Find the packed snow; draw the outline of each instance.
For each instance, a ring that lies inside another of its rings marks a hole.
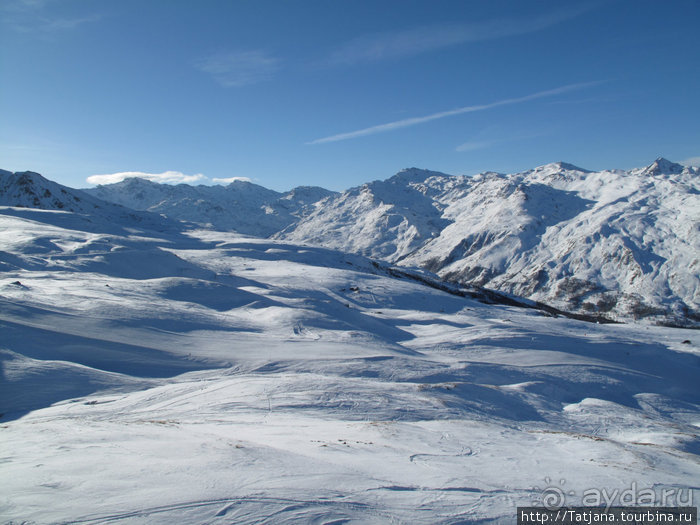
[[[700,472],[700,348],[696,331],[643,324],[605,325],[583,322],[452,293],[383,263],[333,250],[200,228],[191,229],[148,215],[131,215],[104,209],[46,210],[0,206],[0,435],[1,521],[9,523],[514,523],[517,505],[542,505],[552,493],[571,505],[601,493],[618,498],[622,491],[651,492],[658,503],[698,505]],[[424,231],[439,233],[441,214]]]

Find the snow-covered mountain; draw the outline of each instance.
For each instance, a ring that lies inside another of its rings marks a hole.
[[[139,211],[97,198],[81,190],[74,189],[51,181],[37,173],[28,171],[14,173],[0,169],[0,206],[20,208],[31,208],[67,212],[72,212],[72,215],[62,215],[63,219],[73,222],[93,223],[101,228],[109,226],[113,229],[128,227],[147,228],[159,230],[176,228],[172,222],[156,214]],[[21,210],[16,209],[13,213],[21,214]]]
[[[438,198],[453,181],[446,175],[425,170],[412,169],[403,171],[385,181],[375,181],[346,191],[328,200],[276,236],[295,242],[304,242],[361,254],[394,262],[413,252],[438,235],[451,222],[443,217],[444,205]]]
[[[308,214],[315,203],[336,193],[319,187],[299,187],[285,193],[280,193],[246,181],[238,180],[226,186],[192,186],[184,184],[172,185],[159,184],[139,178],[128,178],[121,182],[83,190],[90,195],[135,209],[164,214],[171,218],[191,222],[221,230],[231,230],[250,235],[267,237],[287,227],[304,214]]]
[[[49,180],[37,173],[28,171],[14,173],[0,169],[0,205],[5,206],[25,207],[45,209],[62,210],[80,213],[91,213],[102,207],[117,209],[114,205],[97,199],[80,190],[72,189]]]
[[[205,229],[176,231],[136,230],[130,218],[64,211],[0,207],[0,244],[5,264],[0,269],[0,438],[2,442],[0,520],[4,523],[254,524],[343,523],[386,524],[515,523],[516,507],[548,504],[591,505],[590,489],[605,491],[607,505],[630,504],[629,493],[644,494],[644,504],[680,505],[700,499],[698,375],[700,360],[697,331],[654,326],[596,324],[546,316],[535,310],[487,304],[426,283],[407,272],[353,254]]]
[[[614,319],[649,318],[657,322],[687,325],[700,324],[700,170],[659,158],[649,166],[629,171],[613,170],[593,172],[565,163],[554,163],[516,174],[483,173],[475,176],[456,176],[411,168],[383,181],[376,181],[339,193],[313,187],[300,187],[283,194],[240,180],[226,186],[163,185],[135,178],[76,193],[84,200],[90,196],[214,228],[351,252],[405,266],[424,268],[454,283],[488,288],[543,303],[565,311]],[[44,178],[36,191],[27,194],[20,183],[0,192],[4,203],[35,204],[56,206],[55,195],[63,195],[69,189],[48,187]],[[75,199],[60,203],[67,209],[78,209]]]
[[[661,322],[682,323],[700,322],[700,170],[658,159],[650,166],[629,171],[615,170],[592,172],[564,163],[555,163],[517,174],[484,173],[470,178],[414,169],[405,170],[386,181],[366,184],[334,197],[276,236],[293,242],[316,244],[379,258],[404,265],[424,267],[451,281],[478,285],[540,301],[568,311],[603,314],[614,319],[652,316]]]

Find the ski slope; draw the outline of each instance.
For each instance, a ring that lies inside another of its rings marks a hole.
[[[700,472],[700,348],[696,331],[639,324],[601,325],[548,316],[537,310],[490,304],[446,292],[401,275],[386,264],[332,250],[203,229],[151,228],[133,217],[0,206],[0,480],[0,521],[4,523],[428,523],[514,523],[516,505],[541,505],[553,494],[568,504],[580,504],[587,490],[649,489],[660,501],[665,491],[698,505]]]

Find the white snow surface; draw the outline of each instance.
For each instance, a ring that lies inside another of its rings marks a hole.
[[[0,480],[0,521],[4,523],[250,523],[514,523],[517,505],[542,505],[546,495],[559,495],[563,504],[578,505],[591,490],[651,492],[658,503],[698,502],[700,474],[700,348],[696,331],[639,324],[602,325],[546,316],[538,311],[486,304],[439,290],[411,279],[393,277],[387,267],[357,255],[210,230],[152,229],[134,217],[0,206]]]

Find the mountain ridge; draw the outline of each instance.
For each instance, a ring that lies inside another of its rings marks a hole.
[[[267,237],[281,230],[296,220],[306,207],[336,193],[319,187],[306,186],[295,188],[284,194],[247,181],[236,180],[225,186],[191,186],[186,184],[166,185],[137,178],[128,178],[118,183],[102,185],[84,191],[91,195],[137,209],[164,214],[172,218],[200,224],[224,230],[234,230],[244,234]]]
[[[136,209],[98,198],[82,190],[71,188],[52,181],[35,172],[27,171],[15,173],[0,169],[0,206],[8,206],[18,208],[33,208],[51,210],[58,212],[73,212],[73,215],[64,217],[68,222],[77,222],[104,230],[107,225],[114,231],[121,231],[124,227],[163,230],[176,230],[174,222],[167,218],[150,212]],[[94,222],[92,216],[99,216],[108,220]]]
[[[365,215],[361,220],[346,212],[358,203],[350,189],[278,236],[290,241],[317,244],[389,260],[399,265],[424,267],[451,282],[481,286],[540,302],[571,312],[603,314],[613,319],[655,318],[661,322],[698,324],[700,292],[698,254],[700,250],[698,168],[684,167],[659,157],[651,166],[627,171],[619,170],[590,171],[565,163],[554,163],[516,174],[483,173],[470,178],[431,173],[420,182],[414,177],[397,193],[402,200],[410,190],[416,195],[431,195],[436,210],[447,225],[417,241],[416,224],[427,219],[427,213],[417,218],[402,212],[407,206],[382,200],[382,220]],[[381,221],[391,216],[394,228],[382,227]],[[364,185],[365,192],[372,193],[372,185]],[[377,195],[363,195],[365,203]],[[356,234],[362,222],[361,237]]]
[[[341,250],[408,267],[424,268],[445,280],[464,286],[477,286],[532,300],[567,312],[623,320],[649,318],[661,323],[698,326],[700,322],[700,207],[699,168],[686,167],[660,157],[648,166],[631,170],[590,171],[565,162],[555,162],[514,174],[487,172],[468,177],[409,167],[385,180],[372,181],[338,193],[315,187],[299,187],[282,194],[242,180],[219,187],[179,185],[171,186],[135,179],[89,189],[83,193],[140,209],[144,209],[211,228]]]

